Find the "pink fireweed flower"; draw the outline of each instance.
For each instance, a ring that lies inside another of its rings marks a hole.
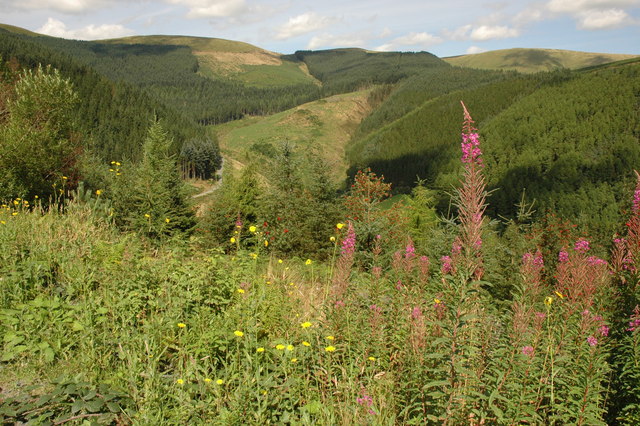
[[[634,191],[633,204],[633,213],[637,213],[636,214],[640,212],[640,188],[639,188]]]
[[[606,261],[595,256],[591,256],[586,259],[586,260],[589,264],[593,266],[602,265],[607,265],[607,261]]]
[[[586,339],[588,344],[593,347],[597,345],[598,343],[597,339],[593,336],[590,336]]]
[[[482,164],[482,160],[480,157],[482,153],[479,146],[479,137],[478,133],[462,133],[462,143],[461,141],[462,156],[461,161],[464,163],[473,163]]]
[[[570,259],[569,258],[568,252],[564,251],[560,251],[559,254],[558,258],[560,262],[566,262]]]
[[[522,349],[523,356],[524,355],[530,357],[532,357],[534,354],[534,348],[531,346],[524,346]]]
[[[590,248],[589,245],[589,241],[588,241],[584,239],[580,239],[575,243],[574,250],[583,253],[587,252]]]
[[[420,308],[420,307],[417,306],[413,308],[411,315],[412,319],[416,320],[418,319],[422,316],[422,312]]]
[[[351,222],[349,222],[349,225],[346,238],[343,240],[342,245],[341,254],[344,256],[349,256],[353,254],[355,250],[356,238],[355,231],[353,227]]]
[[[444,256],[440,259],[442,263],[442,265],[441,270],[442,274],[448,274],[452,272],[452,260],[450,256]]]
[[[407,246],[406,245],[405,255],[405,259],[411,259],[415,257],[415,248],[412,241],[411,240]]]
[[[609,327],[608,327],[605,325],[601,325],[598,330],[603,337],[607,337],[609,333]]]

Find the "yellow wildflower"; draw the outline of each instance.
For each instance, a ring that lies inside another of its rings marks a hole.
[[[0,224],[5,225],[6,223],[6,221],[2,220],[0,220]]]
[[[312,323],[307,321],[308,322],[303,322],[301,325],[302,328],[307,328],[311,327]]]
[[[67,180],[69,178],[65,176],[62,176],[63,181],[64,180]]]
[[[375,361],[376,359],[375,357],[371,356],[367,358],[369,359],[367,360],[371,361]]]
[[[165,218],[165,222],[168,223],[170,222],[170,219],[169,218]]]
[[[303,340],[302,345],[307,347],[311,346],[311,343],[307,342],[309,341],[304,341]]]
[[[290,344],[286,346],[286,350],[288,351],[292,351],[294,350],[294,346]]]
[[[565,298],[563,297],[565,296],[560,293],[561,292],[555,291],[555,294],[561,299]]]
[[[257,353],[261,353],[265,351],[265,348],[264,347],[260,347],[256,349],[256,351]]]
[[[230,240],[231,243],[235,243],[236,241],[237,240],[233,237],[231,237]]]
[[[553,297],[549,296],[547,297],[546,297],[544,301],[545,305],[550,306],[553,302]]]
[[[440,304],[442,303],[440,299],[436,298],[434,298],[434,303],[436,304]]]
[[[278,259],[278,263],[281,264],[283,263],[283,260],[282,259]]]
[[[184,384],[184,380],[182,379],[177,379],[176,383],[180,385],[183,385]]]
[[[234,330],[234,335],[238,337],[243,337],[244,333],[242,331],[236,330],[235,332]]]
[[[256,227],[252,225],[252,226],[249,227],[250,232],[255,233],[257,229]]]
[[[279,344],[274,347],[278,350],[283,350],[285,349],[285,345],[281,344]]]
[[[336,226],[337,229],[341,230],[344,226],[344,224],[342,223],[337,223]]]
[[[184,323],[179,323],[178,322],[177,327],[181,328],[185,328],[186,326],[186,324]]]
[[[150,218],[150,215],[148,214],[144,214],[145,219],[146,218]]]
[[[219,386],[220,385],[224,384],[224,380],[220,379],[217,379],[216,382]]]
[[[333,236],[331,236],[330,239],[331,242],[335,242],[336,240],[337,239]]]
[[[255,260],[256,258],[257,260],[258,254],[256,253],[251,253],[250,256],[251,257]]]
[[[337,349],[333,346],[327,346],[326,348],[325,346],[325,351],[328,352],[333,352]]]
[[[331,341],[335,340],[335,337],[331,335],[327,336],[326,335],[326,339]]]
[[[264,245],[266,248],[269,244],[267,240],[264,241]]]
[[[205,378],[204,381],[206,383],[211,383],[212,381],[213,380],[209,378]]]
[[[241,294],[244,294],[245,292],[245,290],[240,288],[236,290],[238,291],[237,292]]]
[[[292,358],[291,361],[291,363],[297,363],[298,359],[297,361],[297,358]]]
[[[310,259],[308,259],[305,261],[305,265],[310,265],[312,264],[312,260]]]
[[[102,190],[98,189],[97,191],[96,189],[96,195],[98,195],[98,196],[102,194]]]

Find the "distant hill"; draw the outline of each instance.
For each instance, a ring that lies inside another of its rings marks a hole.
[[[481,69],[512,70],[527,73],[546,71],[563,68],[572,69],[579,69],[632,58],[640,55],[597,53],[579,52],[575,51],[551,49],[515,48],[491,51],[475,54],[443,58],[443,60],[452,65],[457,66]]]
[[[309,73],[305,63],[288,56],[262,49],[248,43],[214,38],[179,36],[153,35],[155,36],[135,36],[101,41],[102,43],[177,46],[187,46],[196,57],[198,61],[199,68],[198,72],[205,77],[222,77],[241,82],[247,85],[260,87],[287,86],[310,83],[319,84]]]

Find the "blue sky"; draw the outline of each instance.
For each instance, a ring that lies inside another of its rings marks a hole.
[[[266,49],[282,53],[292,53],[297,50],[345,47],[359,47],[372,50],[428,51],[442,57],[515,47],[536,47],[610,53],[640,54],[640,0],[567,0],[517,1],[419,0],[330,0],[326,1],[280,0],[0,0],[0,22],[59,37],[90,40],[136,35],[168,34],[213,37],[247,42]]]

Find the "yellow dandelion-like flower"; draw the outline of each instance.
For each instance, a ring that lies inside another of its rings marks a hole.
[[[341,230],[345,225],[342,223],[337,223],[336,226],[337,229]]]
[[[64,180],[67,180],[69,178],[65,176],[62,176],[63,181]]]
[[[170,223],[170,219],[169,218],[165,218],[165,223]]]
[[[12,216],[17,216],[18,214],[18,212],[12,212]]]
[[[283,260],[282,259],[278,259],[278,263],[281,264],[283,263]]]
[[[181,328],[185,328],[186,326],[186,324],[184,323],[179,323],[178,322],[177,327]]]
[[[312,260],[310,259],[308,259],[305,261],[305,265],[310,265],[312,264]]]
[[[336,340],[335,339],[335,337],[331,335],[327,336],[326,335],[326,339],[332,341]]]
[[[235,243],[236,241],[237,240],[233,237],[231,237],[230,240],[231,243]]]
[[[250,255],[254,260],[257,259],[258,255],[257,253],[251,253]]]
[[[281,344],[279,344],[274,347],[278,350],[283,350],[285,349],[285,345]]]
[[[434,303],[436,304],[440,304],[442,303],[440,299],[436,298],[434,298]]]
[[[211,383],[212,381],[213,380],[209,378],[205,378],[204,381],[206,383]]]
[[[286,346],[286,350],[288,351],[292,351],[294,350],[294,346],[290,344]]]
[[[252,226],[249,227],[250,232],[255,233],[257,229],[256,227],[252,225]]]
[[[565,296],[560,293],[561,292],[555,291],[555,294],[561,299],[563,299]]]
[[[150,218],[150,215],[148,214],[144,214],[145,219],[146,218]]]
[[[18,200],[15,200],[13,201],[14,205],[18,206],[20,203]]]
[[[110,172],[114,172],[114,169],[110,168],[109,171]]]
[[[241,294],[244,294],[245,292],[245,290],[240,288],[236,290],[238,291],[237,292]]]
[[[311,343],[307,342],[309,341],[304,341],[303,340],[302,345],[307,347],[311,346]]]
[[[116,162],[115,161],[111,161],[110,164],[114,165]]]
[[[98,196],[102,194],[102,190],[98,189],[97,191],[96,189],[96,195],[98,195]]]
[[[2,220],[0,220],[0,224],[5,225],[6,223],[6,221]]]
[[[220,379],[217,379],[216,382],[219,386],[220,385],[224,384],[224,380]]]
[[[37,195],[34,196],[35,199],[39,199],[39,196]]]
[[[291,361],[291,363],[297,363],[298,359],[297,361],[297,358],[292,358]]]
[[[257,353],[261,353],[265,351],[265,348],[263,347],[258,347],[256,350]]]
[[[266,281],[267,286],[268,285],[271,284],[271,281]]]
[[[115,162],[116,167],[117,166],[121,166],[121,163],[119,162]]]
[[[545,305],[550,306],[553,302],[553,297],[549,296],[547,297],[546,297],[544,301]]]
[[[183,385],[184,384],[184,380],[182,379],[177,379],[176,383],[180,385]]]
[[[376,361],[376,358],[372,356],[371,356],[367,358],[369,359],[367,360],[372,361]]]
[[[336,240],[337,239],[333,236],[331,236],[330,239],[331,242],[335,242]]]
[[[269,244],[267,240],[264,241],[264,245],[266,248]]]
[[[237,331],[234,331],[234,335],[238,337],[243,337],[244,335],[245,334],[241,331],[239,330],[235,330]]]
[[[325,346],[325,351],[328,352],[333,352],[337,349],[333,346],[327,346],[326,348]]]
[[[117,171],[116,176],[120,176],[121,174],[122,173],[118,172]]]
[[[302,328],[308,328],[312,326],[312,323],[307,321],[308,322],[303,322],[301,325]]]

